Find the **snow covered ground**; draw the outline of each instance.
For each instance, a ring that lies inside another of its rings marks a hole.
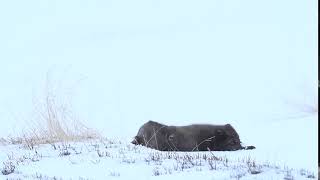
[[[142,179],[193,179],[197,178],[206,179],[293,179],[302,179],[317,176],[318,166],[318,24],[318,1],[278,1],[234,0],[230,1],[206,0],[200,2],[180,0],[175,1],[167,0],[120,0],[74,0],[36,1],[0,1],[0,110],[0,138],[21,137],[30,132],[30,128],[38,128],[39,108],[50,90],[58,101],[65,103],[76,119],[100,132],[102,136],[112,140],[95,141],[58,143],[54,146],[47,144],[29,150],[13,144],[0,146],[0,169],[14,167],[14,172],[7,175],[0,174],[0,179],[70,179],[132,179],[136,177]],[[207,157],[212,157],[212,153],[172,153],[173,159],[168,154],[128,144],[140,126],[149,119],[170,125],[185,125],[195,123],[232,124],[238,132],[243,143],[256,146],[255,151],[213,152],[218,159],[213,169]]]
[[[8,173],[8,175],[1,174],[0,178],[5,179],[133,179],[192,179],[196,178],[207,179],[282,179],[290,180],[297,179],[316,179],[318,175],[317,172],[317,146],[316,142],[317,126],[316,115],[303,118],[286,120],[285,123],[279,122],[257,126],[250,131],[239,131],[242,141],[255,145],[258,148],[254,150],[243,150],[231,152],[162,152],[139,146],[135,146],[124,140],[112,140],[103,138],[96,140],[89,140],[82,142],[75,142],[55,143],[36,146],[32,149],[26,147],[22,145],[4,145],[0,146],[0,161],[3,163],[1,169],[4,174]],[[304,126],[308,128],[300,128]]]

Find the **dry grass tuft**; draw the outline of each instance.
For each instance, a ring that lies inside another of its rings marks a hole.
[[[33,149],[34,145],[52,143],[59,142],[80,141],[84,140],[100,138],[100,133],[93,129],[86,126],[81,122],[79,118],[72,110],[70,101],[71,97],[63,98],[61,96],[57,96],[57,90],[53,90],[53,88],[49,88],[48,84],[49,84],[47,79],[47,88],[44,96],[41,100],[34,103],[35,105],[34,117],[28,124],[25,131],[19,137],[15,138],[12,137],[7,140],[12,144],[24,144],[28,149]],[[70,94],[67,95],[71,96]]]
[[[50,140],[57,141],[64,141],[77,140],[97,138],[100,135],[94,130],[89,128],[82,123],[77,116],[73,114],[73,112],[69,109],[67,104],[61,103],[57,103],[55,98],[49,95],[48,95],[45,100],[43,108],[39,110],[40,118],[40,123],[45,121],[45,124],[42,124],[41,127],[46,127],[40,131],[40,137],[45,137]],[[32,133],[35,134],[37,133]]]

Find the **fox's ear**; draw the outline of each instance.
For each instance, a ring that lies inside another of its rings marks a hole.
[[[141,142],[142,138],[139,136],[135,136],[133,141],[130,143],[137,145],[138,145],[142,144],[142,140]]]

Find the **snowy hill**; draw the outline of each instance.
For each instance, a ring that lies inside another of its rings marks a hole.
[[[249,137],[245,140],[257,146],[256,150],[242,150],[230,152],[162,152],[140,146],[136,146],[124,140],[115,140],[105,139],[89,140],[82,142],[74,142],[54,143],[43,145],[26,146],[28,143],[13,145],[8,144],[0,146],[0,161],[3,162],[1,178],[6,179],[126,179],[136,178],[143,179],[192,179],[196,178],[207,179],[282,179],[290,180],[297,179],[317,179],[317,160],[316,156],[317,150],[316,139],[317,129],[316,116],[310,116],[300,119],[293,119],[284,121],[285,123],[266,124],[262,127],[257,126],[251,131],[246,133],[241,131],[241,135],[245,135]],[[289,129],[283,133],[284,126]],[[303,126],[307,128],[300,128]]]
[[[308,169],[300,168],[292,168],[275,161],[260,161],[255,159],[256,155],[250,151],[226,152],[162,152],[118,141],[113,141],[105,139],[76,143],[56,143],[38,146],[33,149],[25,149],[18,145],[2,146],[0,156],[3,163],[2,173],[7,175],[0,175],[0,178],[7,179],[112,179],[130,179],[134,178],[145,179],[192,179],[196,178],[207,179],[288,179],[316,179],[316,173]]]

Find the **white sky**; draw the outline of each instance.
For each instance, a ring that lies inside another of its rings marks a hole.
[[[41,95],[45,86],[46,73],[50,74],[53,86],[63,93],[71,89],[75,111],[91,126],[100,128],[115,136],[127,131],[131,136],[143,122],[151,119],[166,123],[176,124],[210,122],[214,123],[237,122],[282,117],[291,107],[283,102],[309,102],[316,97],[317,77],[317,19],[317,1],[288,1],[265,1],[245,0],[223,1],[168,1],[143,0],[133,1],[116,0],[60,1],[39,0],[37,1],[0,1],[0,8],[0,118],[2,134],[19,129],[21,122],[32,116],[33,99]]]

